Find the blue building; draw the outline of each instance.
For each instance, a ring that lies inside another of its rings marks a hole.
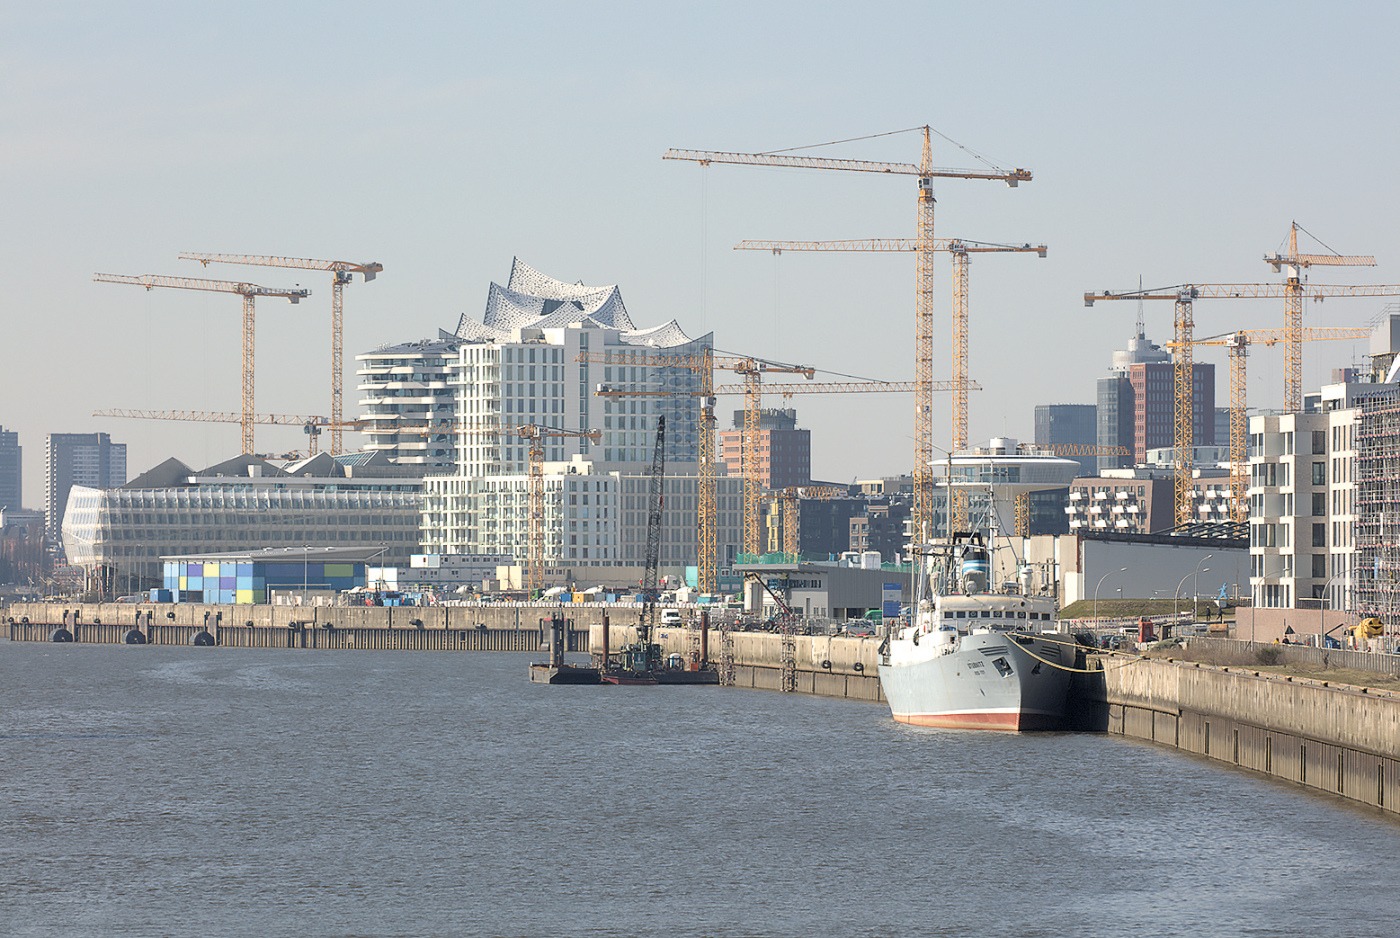
[[[343,591],[366,586],[366,566],[384,552],[361,549],[311,548],[277,548],[250,551],[164,557],[164,587],[172,601],[217,604],[256,604],[269,602],[271,590],[304,591]]]

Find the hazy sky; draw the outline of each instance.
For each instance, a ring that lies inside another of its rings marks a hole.
[[[971,313],[972,437],[1030,436],[1036,403],[1093,402],[1094,381],[1131,332],[1135,304],[1082,305],[1084,290],[1194,282],[1277,280],[1261,256],[1278,248],[1294,218],[1338,252],[1376,254],[1377,269],[1316,273],[1315,282],[1398,282],[1395,92],[1400,14],[1394,4],[878,3],[402,3],[6,4],[0,40],[0,425],[21,432],[27,504],[41,504],[44,434],[104,430],[127,445],[132,476],[171,455],[201,465],[236,453],[238,426],[92,418],[99,407],[239,410],[239,298],[93,283],[93,272],[166,273],[311,287],[308,302],[258,304],[257,408],[260,412],[329,413],[329,279],[313,272],[209,267],[175,259],[181,250],[379,260],[386,273],[346,291],[346,361],[373,347],[453,329],[462,312],[480,317],[490,280],[504,281],[513,255],[560,279],[619,284],[635,321],[646,327],[675,317],[692,335],[714,329],[717,346],[864,377],[912,378],[913,256],[771,255],[729,250],[741,238],[912,237],[916,215],[913,178],[662,162],[667,147],[761,152],[927,124],[1000,164],[1031,168],[1036,180],[1020,187],[945,179],[937,186],[939,236],[1049,244],[1049,257],[990,255],[972,261]],[[795,398],[813,438],[813,475],[838,480],[909,470],[912,416],[907,394]],[[1283,305],[1270,300],[1198,303],[1198,333],[1280,325]],[[816,152],[917,163],[919,138],[909,133]],[[1389,302],[1362,298],[1307,307],[1308,324],[1363,325]],[[1318,343],[1304,353],[1309,388],[1365,350],[1362,343]],[[1251,403],[1281,402],[1281,350],[1251,357]],[[948,270],[938,266],[936,378],[948,377]],[[295,428],[258,427],[260,450],[302,446]],[[1148,306],[1148,335],[1170,338],[1171,304]],[[935,163],[968,166],[968,156],[939,142]],[[936,439],[948,439],[948,403],[936,403]],[[1203,353],[1218,365],[1219,403],[1227,403],[1223,355]]]

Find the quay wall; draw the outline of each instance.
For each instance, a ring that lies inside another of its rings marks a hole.
[[[558,604],[511,604],[507,606],[439,607],[242,606],[190,604],[37,604],[12,604],[0,617],[11,641],[50,642],[55,629],[65,628],[77,643],[124,644],[133,628],[152,645],[193,645],[198,634],[208,632],[219,646],[249,648],[457,651],[536,651],[542,647],[549,618],[559,610]],[[567,633],[567,651],[586,651],[588,636],[587,617],[577,617],[567,608],[566,618],[572,621]],[[601,623],[602,611],[589,610]]]
[[[1111,657],[1102,660],[1104,671],[1079,685],[1085,708],[1101,707],[1102,728],[1111,734],[1146,740],[1340,796],[1390,812],[1400,813],[1400,696],[1386,691],[1239,668],[1160,659],[1125,660]]]
[[[877,674],[878,640],[866,637],[824,636],[786,636],[791,645],[786,663],[783,648],[784,635],[768,632],[733,631],[711,628],[708,637],[708,658],[720,671],[722,684],[743,688],[795,692],[873,702],[884,702]],[[678,654],[687,659],[698,652],[700,640],[699,629],[657,628],[656,639],[664,655]],[[635,626],[609,626],[609,649],[614,653],[637,637]],[[602,624],[590,629],[588,651],[596,655],[602,652]]]

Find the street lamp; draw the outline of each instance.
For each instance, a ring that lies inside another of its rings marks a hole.
[[[1194,620],[1199,595],[1198,584],[1198,575],[1201,570],[1201,564],[1210,559],[1214,554],[1207,554],[1198,561],[1197,568],[1193,577],[1193,595],[1192,616]]]
[[[1325,625],[1325,616],[1330,586],[1337,578],[1350,576],[1348,571],[1341,571],[1332,575],[1326,582],[1319,600],[1320,622],[1319,626],[1318,647],[1322,647],[1324,638],[1327,633]]]
[[[1198,564],[1198,569],[1183,576],[1179,582],[1174,594],[1173,619],[1178,617],[1179,596],[1181,588],[1184,585],[1185,579],[1194,577],[1200,572],[1209,572],[1211,568],[1200,568]],[[1193,619],[1194,617],[1194,608],[1193,610]]]
[[[1093,607],[1093,617],[1095,621],[1095,626],[1098,626],[1097,605],[1097,601],[1100,587],[1105,579],[1115,573],[1119,573],[1126,572],[1127,567],[1123,567],[1116,571],[1109,571],[1100,577],[1095,589]]]

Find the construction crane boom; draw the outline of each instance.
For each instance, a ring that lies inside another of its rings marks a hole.
[[[241,379],[242,395],[241,446],[244,453],[254,453],[253,413],[254,403],[255,300],[259,296],[284,298],[295,304],[311,294],[311,290],[300,288],[289,289],[265,287],[244,282],[214,280],[146,274],[138,276],[96,273],[94,281],[142,286],[149,291],[158,287],[241,294],[243,307],[242,328],[242,366]]]
[[[882,253],[913,252],[919,249],[919,242],[915,239],[889,238],[806,241],[780,240],[743,240],[734,245],[734,250],[760,250],[780,254],[786,251],[808,252]],[[1047,256],[1048,248],[1045,244],[1034,245],[1027,243],[1018,245],[971,241],[963,239],[934,239],[933,250],[940,252],[986,253],[1027,252],[1035,253],[1042,258]]]
[[[663,153],[663,159],[691,161],[706,165],[714,163],[785,168],[835,170],[896,175],[909,175],[925,177],[974,179],[1003,181],[1013,187],[1032,178],[1032,171],[1022,168],[1008,170],[996,168],[986,170],[927,167],[910,163],[796,156],[766,153],[749,153],[679,149],[672,148]],[[924,128],[926,139],[929,128]]]
[[[360,263],[335,260],[325,260],[279,256],[182,252],[178,258],[197,261],[207,267],[211,263],[315,270],[332,272],[332,352],[331,455],[340,455],[343,445],[341,426],[343,420],[343,287],[352,280],[353,273],[361,274],[366,282],[373,280],[384,269],[382,264],[375,262]]]

